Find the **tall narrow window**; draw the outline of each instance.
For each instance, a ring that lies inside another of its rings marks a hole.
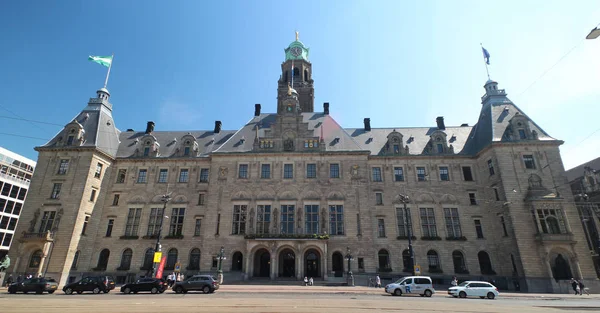
[[[160,168],[159,173],[158,183],[167,183],[168,179],[168,169],[161,169]]]
[[[494,167],[493,163],[491,159],[490,158],[487,162],[489,172],[490,176],[494,175],[495,173]]]
[[[403,167],[394,167],[394,180],[397,181],[404,181]]]
[[[125,183],[127,170],[125,169],[119,169],[118,171],[116,183]]]
[[[495,196],[496,201],[500,201],[500,197],[499,195],[498,188],[493,188]]]
[[[172,214],[170,218],[170,221],[169,236],[182,236],[183,232],[184,217],[185,213],[185,208],[173,208],[172,210]]]
[[[360,213],[357,213],[357,234],[358,236],[362,236],[361,226],[360,219]]]
[[[189,156],[190,154],[190,147],[184,147],[184,156]]]
[[[162,217],[163,218],[164,218],[163,213],[163,208],[151,208],[148,225],[147,232],[146,236],[156,236],[158,233],[160,226]]]
[[[150,155],[150,147],[145,147],[143,151],[143,156],[146,157]]]
[[[508,235],[507,229],[504,216],[500,216],[500,220],[503,232],[503,236],[507,237]]]
[[[410,231],[411,237],[413,233],[414,234],[412,226],[412,222],[411,217],[410,208],[407,208],[405,211],[404,208],[396,208],[396,213],[398,229],[398,236],[401,237],[408,237]]]
[[[127,248],[127,249],[123,251],[122,255],[121,262],[119,270],[129,270],[131,265],[132,254],[133,254],[131,249]]]
[[[60,195],[60,192],[62,187],[62,183],[54,183],[53,188],[50,199],[59,199]]]
[[[470,204],[473,205],[477,205],[477,203],[476,194],[474,193],[468,193],[469,197]]]
[[[71,270],[76,270],[77,268],[78,262],[80,251],[76,251],[76,253],[75,253],[71,267]]]
[[[147,169],[140,169],[138,175],[137,183],[146,183],[147,181]]]
[[[344,214],[343,205],[329,205],[330,227],[330,235],[344,235]]]
[[[537,216],[542,233],[553,234],[557,234],[566,233],[566,229],[564,221],[563,214],[561,209],[537,209]]]
[[[154,250],[151,248],[147,248],[144,255],[143,265],[141,269],[144,270],[148,270],[152,269],[154,253]]]
[[[199,193],[198,200],[198,205],[202,206],[203,205],[205,204],[205,193]]]
[[[307,170],[306,178],[316,178],[316,164],[307,164],[306,170]]]
[[[178,251],[176,248],[172,248],[168,251],[167,256],[165,268],[167,270],[173,270],[178,259]]]
[[[207,168],[202,168],[200,172],[200,175],[199,182],[205,183],[209,181],[209,169]]]
[[[437,237],[437,232],[435,219],[434,210],[433,208],[420,208],[420,212],[422,228],[423,236],[426,237]]]
[[[99,179],[101,177],[103,165],[101,163],[97,163],[96,169],[95,172],[94,177]]]
[[[319,205],[305,205],[305,233],[308,234],[318,234],[319,232]]]
[[[475,218],[474,222],[476,233],[478,239],[482,239],[484,238],[482,226],[481,221],[482,220],[476,219]]]
[[[90,217],[86,215],[84,221],[84,223],[82,229],[81,235],[86,235],[86,232],[88,225]]]
[[[293,164],[284,164],[284,179],[293,179]]]
[[[45,233],[52,230],[52,229],[56,214],[56,211],[44,211],[41,221],[40,227],[39,229],[39,233]]]
[[[114,206],[118,206],[120,197],[120,194],[115,194],[113,198],[113,200],[112,205]]]
[[[533,156],[534,155],[523,155],[523,160],[526,168],[529,169],[534,169],[536,168],[535,163]]]
[[[96,196],[97,190],[94,188],[92,188],[89,201],[94,202],[96,198]]]
[[[524,129],[520,129],[518,130],[519,136],[519,138],[522,139],[526,139],[527,137]]]
[[[281,234],[293,234],[295,233],[294,229],[295,213],[295,206],[293,205],[281,205]]]
[[[248,164],[240,164],[239,167],[238,173],[238,177],[241,179],[247,179],[248,177]]]
[[[428,267],[430,271],[435,271],[440,269],[439,258],[438,254],[437,252],[433,250],[429,250],[427,253]]]
[[[385,220],[383,219],[378,219],[378,237],[380,238],[384,238],[386,237],[385,226]]]
[[[444,208],[444,212],[446,225],[447,236],[451,238],[458,238],[462,237],[462,235],[459,217],[458,210],[457,208]]]
[[[125,230],[125,236],[137,236],[138,234],[139,225],[142,209],[140,208],[130,208],[128,214]]]
[[[339,164],[330,164],[330,178],[339,178],[340,176]]]
[[[220,220],[221,214],[217,214],[217,219],[216,232],[215,236],[216,235],[218,236],[220,232]]]
[[[383,193],[381,192],[376,192],[375,195],[375,199],[376,205],[383,205]]]
[[[187,183],[189,180],[189,170],[187,169],[182,169],[180,170],[179,181],[181,183]]]
[[[197,218],[195,222],[194,236],[201,236],[201,229],[202,219],[198,218]]]
[[[259,234],[268,234],[270,233],[271,211],[271,206],[269,205],[257,205],[257,218],[256,216],[257,223],[256,227],[258,235]]]
[[[426,176],[425,167],[417,167],[417,181],[424,181],[426,180]]]
[[[467,181],[473,181],[473,179],[471,167],[467,166],[463,166],[462,168],[464,180]]]
[[[109,219],[108,222],[105,236],[107,237],[111,237],[114,224],[114,219]]]
[[[261,178],[264,179],[268,179],[271,177],[271,173],[270,164],[262,164],[261,167]]]
[[[234,205],[233,212],[233,217],[232,234],[236,235],[245,234],[247,214],[247,205]]]
[[[440,179],[442,181],[449,181],[449,171],[448,167],[439,167]]]
[[[200,269],[200,259],[201,253],[199,249],[197,248],[195,248],[191,250],[190,255],[189,264],[187,269],[190,270],[196,270],[196,271]]]
[[[42,250],[37,250],[33,253],[32,254],[30,258],[29,267],[30,268],[36,268],[40,265],[43,254]]]
[[[436,146],[437,146],[437,153],[441,153],[440,154],[444,153],[444,149],[443,145],[438,143]]]
[[[60,175],[64,175],[67,173],[69,165],[69,160],[67,159],[61,159],[60,162],[58,172],[57,174]]]
[[[372,170],[372,180],[375,182],[382,182],[381,168],[379,167],[373,167]]]

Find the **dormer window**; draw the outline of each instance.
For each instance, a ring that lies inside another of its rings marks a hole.
[[[150,155],[150,147],[145,147],[144,149],[143,156],[146,157]]]
[[[441,154],[444,153],[444,149],[443,144],[439,143],[437,145],[437,153]]]
[[[180,156],[188,157],[192,156],[197,155],[198,151],[198,145],[195,138],[189,133],[183,137],[181,143],[182,141],[182,147],[178,149],[179,153],[177,154]]]
[[[519,137],[519,138],[523,140],[523,139],[527,139],[527,137],[524,129],[518,129]]]
[[[513,118],[509,121],[509,125],[505,134],[506,138],[510,140],[520,140],[537,139],[537,132],[534,131],[532,132],[529,126],[529,121],[526,117],[522,115],[517,112]]]
[[[428,144],[425,153],[436,154],[452,153],[452,149],[448,148],[447,139],[446,133],[440,130],[436,130],[430,137],[430,140]]]
[[[188,146],[187,145],[184,149],[184,156],[189,156],[190,154],[190,147]]]
[[[69,146],[73,145],[74,137],[74,135],[69,135],[67,139],[67,141],[66,145]]]
[[[136,156],[150,157],[154,157],[158,156],[159,152],[159,148],[160,146],[157,141],[155,137],[149,134],[145,136],[138,142],[142,143],[140,149],[139,147],[136,151]]]
[[[407,154],[406,149],[402,148],[403,140],[403,135],[400,133],[394,130],[387,137],[388,141],[382,152],[385,154],[394,154],[398,155]]]

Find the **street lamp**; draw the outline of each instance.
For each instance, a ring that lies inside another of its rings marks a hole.
[[[597,27],[596,27],[590,31],[590,32],[586,37],[586,39],[595,39],[599,37],[600,35],[600,29]]]
[[[351,270],[351,261],[354,259],[350,251],[350,249],[351,248],[347,247],[347,252],[345,258],[346,259],[348,263],[347,268],[348,268],[347,277],[347,282],[348,286],[354,286],[354,279],[353,274]]]
[[[411,272],[413,276],[415,275],[414,260],[414,253],[412,245],[412,235],[411,230],[412,222],[409,226],[408,219],[408,210],[407,205],[410,201],[409,197],[407,195],[399,194],[400,200],[403,204],[404,216],[404,223],[407,230],[408,244],[409,246],[410,264],[409,264]]]
[[[217,255],[218,261],[219,259],[218,265],[217,278],[219,282],[219,284],[222,284],[223,282],[223,276],[222,265],[222,261],[226,259],[224,249],[224,247],[221,247],[220,250],[219,254]]]
[[[162,213],[160,219],[159,229],[158,230],[156,243],[154,251],[156,256],[156,252],[161,252],[161,244],[160,242],[163,225],[163,221],[165,217],[166,206],[167,204],[171,199],[170,195],[168,194],[162,196],[161,201],[163,201],[163,208]],[[159,265],[160,263],[155,262],[152,264],[154,264],[151,277],[153,277],[157,274]]]

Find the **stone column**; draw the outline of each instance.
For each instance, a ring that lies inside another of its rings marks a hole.
[[[274,251],[273,253],[272,251],[271,256],[270,271],[271,275],[270,276],[271,280],[273,280],[276,278],[277,274],[276,272],[277,268],[277,258]]]
[[[245,270],[246,276],[245,274],[244,280],[248,280],[251,276],[253,265],[251,261],[251,254],[249,251],[247,254],[246,252]]]
[[[296,277],[298,280],[302,280],[303,279],[302,275],[303,271],[303,265],[302,267],[303,261],[303,256],[301,255],[296,255],[296,263],[295,261],[296,267]]]
[[[44,246],[42,251],[43,251],[42,257],[37,271],[36,276],[41,276],[44,272],[44,267],[46,263],[47,259],[48,261],[49,252],[51,244],[50,242],[45,242]]]
[[[323,248],[324,254],[322,258],[323,260],[322,269],[323,267],[322,273],[323,271],[323,279],[326,280],[328,279],[328,256],[327,258],[328,253],[327,246],[327,242],[324,243]]]

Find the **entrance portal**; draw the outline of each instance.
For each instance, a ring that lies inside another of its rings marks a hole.
[[[320,264],[320,256],[319,252],[313,249],[309,250],[305,253],[305,276],[310,277],[321,277]]]
[[[284,249],[279,256],[279,272],[278,270],[279,277],[295,277],[295,253],[290,249]]]
[[[335,274],[333,275],[336,277],[343,277],[343,257],[341,253],[339,252],[334,252],[332,256],[332,270]]]
[[[270,253],[265,249],[260,249],[255,253],[254,264],[254,277],[270,277],[270,270],[271,266]]]

